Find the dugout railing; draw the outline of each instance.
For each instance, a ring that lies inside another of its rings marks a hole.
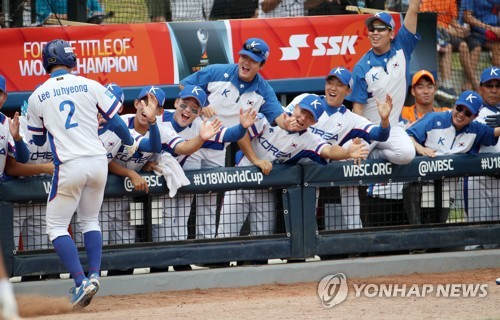
[[[386,225],[365,225],[360,229],[325,230],[320,221],[320,207],[317,203],[316,191],[319,187],[330,191],[339,186],[358,186],[362,187],[376,183],[391,183],[417,181],[428,181],[433,183],[435,211],[442,210],[443,179],[471,176],[496,176],[500,170],[500,159],[495,153],[475,156],[461,155],[433,158],[418,157],[411,163],[402,167],[384,161],[368,160],[356,169],[351,161],[337,162],[324,166],[314,164],[292,166],[276,165],[270,175],[264,177],[255,167],[214,169],[186,172],[191,184],[179,190],[179,194],[206,194],[237,189],[254,190],[275,190],[280,200],[275,212],[280,222],[273,234],[265,236],[244,236],[218,239],[189,239],[181,241],[169,241],[151,242],[152,214],[152,197],[169,193],[165,180],[152,174],[142,174],[151,182],[149,195],[145,196],[143,192],[130,191],[125,178],[109,175],[105,194],[106,198],[127,196],[143,202],[144,237],[136,242],[128,244],[105,245],[103,250],[102,269],[107,270],[171,266],[193,264],[222,264],[232,261],[259,261],[279,258],[295,260],[316,256],[325,257],[356,254],[441,248],[445,250],[478,244],[500,244],[500,220],[496,218],[470,222],[452,217],[445,223],[425,223],[413,226],[406,221],[391,221]],[[32,178],[28,179],[14,179],[0,182],[0,238],[10,276],[36,275],[64,273],[65,269],[53,249],[16,251],[18,244],[14,242],[13,227],[14,204],[35,205],[46,201],[49,178]],[[498,217],[500,208],[495,208],[492,217]],[[84,248],[80,246],[82,260],[85,264]]]

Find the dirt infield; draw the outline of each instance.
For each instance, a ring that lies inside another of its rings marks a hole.
[[[75,316],[79,319],[219,319],[227,318],[252,319],[404,319],[500,319],[500,285],[495,285],[495,279],[500,277],[500,268],[435,274],[415,274],[407,276],[395,276],[361,279],[347,279],[349,294],[345,301],[330,308],[323,307],[317,293],[318,283],[301,283],[290,285],[268,285],[240,288],[196,290],[120,296],[95,297],[88,308],[74,313],[67,308],[67,300],[60,298],[48,298],[24,296],[18,297],[21,315],[27,319],[67,319]],[[423,297],[414,294],[409,297],[369,297],[378,293],[371,291],[360,291],[359,287],[364,284],[383,285],[399,285],[408,289],[413,285],[433,287],[434,291]],[[475,297],[464,297],[458,290],[458,297],[437,297],[435,287],[448,284],[480,284],[484,291],[479,290]],[[362,293],[357,297],[355,288]]]

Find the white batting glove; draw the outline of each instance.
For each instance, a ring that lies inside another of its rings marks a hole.
[[[132,145],[124,145],[125,149],[127,152],[127,160],[131,158],[137,150],[139,146],[138,142],[134,139],[134,141]]]

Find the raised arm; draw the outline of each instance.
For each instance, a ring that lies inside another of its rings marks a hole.
[[[404,21],[404,25],[408,31],[409,31],[414,34],[416,33],[417,29],[417,19],[421,0],[410,0],[409,5]]]

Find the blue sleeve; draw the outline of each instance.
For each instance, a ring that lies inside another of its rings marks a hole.
[[[382,142],[386,141],[389,137],[390,133],[390,126],[387,128],[383,128],[380,126],[375,126],[369,133],[369,139],[372,141],[377,141]]]
[[[134,141],[127,126],[121,117],[117,114],[115,114],[109,121],[110,125],[113,129],[113,130],[122,141],[123,144],[128,145],[132,145]]]
[[[45,130],[43,135],[33,135],[33,139],[34,143],[38,146],[43,146],[46,142],[46,140],[47,136]]]
[[[186,77],[180,81],[180,84],[184,86],[189,85],[197,85],[201,87],[207,92],[207,87],[208,85],[211,81],[214,70],[214,65],[208,66]]]
[[[235,142],[243,138],[247,131],[247,129],[241,126],[243,125],[239,124],[232,127],[226,129],[222,142]]]
[[[40,23],[44,22],[50,14],[52,12],[48,5],[46,1],[38,0],[36,0],[36,13],[38,21],[36,22]]]
[[[140,141],[138,150],[141,151],[145,152],[149,152],[160,153],[162,149],[161,137],[159,131],[158,126],[155,122],[155,124],[150,124],[149,127],[149,138],[144,138]]]
[[[281,104],[278,100],[274,91],[270,86],[267,82],[265,88],[262,93],[265,102],[260,108],[258,112],[264,114],[267,120],[270,124],[274,124],[277,117],[278,117],[285,112]]]
[[[30,152],[26,144],[24,142],[22,138],[20,141],[14,141],[15,143],[15,147],[16,151],[15,155],[16,161],[20,162],[21,163],[25,163],[29,160],[30,154]]]
[[[498,141],[498,137],[495,137],[494,132],[494,128],[492,128],[484,124],[477,121],[474,121],[470,124],[475,124],[478,128],[474,130],[478,132],[477,139],[478,140],[474,142],[481,145],[488,146],[496,145]]]
[[[415,48],[417,44],[421,38],[419,34],[413,34],[407,30],[403,23],[401,28],[398,32],[398,34],[394,42],[395,42],[396,50],[399,47],[403,49],[407,61],[410,61],[411,55]]]
[[[419,144],[424,145],[427,137],[427,132],[431,130],[432,126],[431,125],[428,129],[429,124],[432,124],[432,118],[433,120],[432,114],[429,114],[417,121],[408,129],[406,131],[409,136],[414,138]]]
[[[364,104],[366,104],[369,97],[368,94],[368,86],[365,79],[365,73],[363,69],[360,64],[364,62],[363,57],[356,65],[353,71],[353,86],[351,92],[345,99],[349,101]]]

